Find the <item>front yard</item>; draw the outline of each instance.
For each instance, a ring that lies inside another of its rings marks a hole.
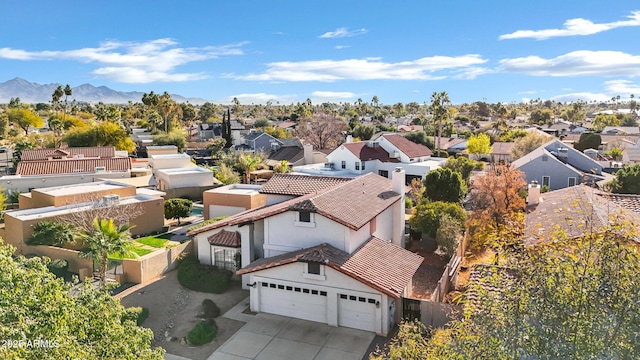
[[[210,343],[200,346],[190,346],[179,341],[201,321],[203,299],[211,299],[220,309],[222,315],[249,295],[248,291],[241,289],[241,283],[234,280],[228,290],[221,294],[206,293],[189,290],[181,286],[177,279],[177,271],[168,272],[162,279],[137,289],[121,298],[121,304],[127,307],[134,306],[145,307],[149,309],[149,316],[141,325],[151,329],[154,333],[153,346],[162,346],[169,354],[181,356],[195,360],[206,359],[220,346],[244,325],[245,323],[220,316],[215,319],[218,330],[215,338]]]

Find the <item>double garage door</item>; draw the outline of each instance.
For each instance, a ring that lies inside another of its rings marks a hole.
[[[328,292],[319,288],[308,288],[301,284],[276,281],[259,282],[260,290],[260,311],[275,314],[324,323],[330,322],[327,315],[328,301],[338,301],[338,326],[348,327],[370,331],[378,332],[376,313],[379,308],[379,302],[366,294],[349,293],[349,294],[337,293],[337,299],[329,299]]]

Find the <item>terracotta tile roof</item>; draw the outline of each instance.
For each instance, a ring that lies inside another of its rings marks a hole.
[[[215,245],[219,246],[237,248],[241,247],[241,238],[239,232],[234,232],[223,230],[215,234],[208,237],[207,240],[211,245]]]
[[[19,161],[15,174],[26,176],[37,175],[60,174],[87,173],[94,173],[96,167],[105,167],[105,171],[125,171],[131,169],[131,159],[122,157],[124,158],[77,159],[48,160],[30,161]]]
[[[308,194],[352,180],[353,179],[347,178],[320,176],[314,176],[291,174],[280,174],[276,173],[263,185],[259,192],[265,194],[274,194],[299,196]]]
[[[55,156],[67,156],[72,157],[76,155],[83,155],[87,158],[94,158],[98,157],[103,158],[110,158],[115,157],[115,147],[69,147],[71,148],[45,149],[28,149],[23,151],[21,157],[21,161],[25,161],[46,160],[50,157]]]
[[[501,266],[476,264],[470,271],[469,286],[466,296],[469,305],[471,305],[474,311],[491,310],[482,308],[480,299],[491,297],[500,300],[505,298],[505,290],[518,285],[519,279],[518,272],[514,269]]]
[[[379,160],[382,162],[398,162],[398,159],[392,158],[390,157],[388,152],[382,148],[378,146],[374,147],[369,147],[365,141],[360,141],[362,142],[348,143],[342,145],[351,152],[362,161]]]
[[[381,136],[388,141],[406,155],[410,158],[414,158],[428,156],[432,156],[432,151],[427,147],[423,145],[415,143],[407,139],[403,136],[396,134],[389,134]]]
[[[312,211],[355,230],[359,229],[384,210],[400,199],[401,195],[391,191],[391,180],[382,177],[372,173],[368,173],[352,180],[340,183],[331,187],[319,190],[315,192],[282,202],[245,211],[228,217],[222,220],[195,230],[188,232],[189,236],[225,226],[248,223],[288,211]]]
[[[609,194],[585,185],[580,185],[541,194],[541,201],[536,207],[530,207],[525,220],[525,231],[524,238],[527,243],[533,244],[543,241],[548,241],[558,231],[563,231],[570,239],[583,235],[588,228],[596,231],[608,225],[613,215],[634,224],[640,224],[640,212],[634,211],[640,203],[640,197],[617,194]]]
[[[437,137],[433,137],[434,141],[434,146],[437,146],[437,142],[439,138],[440,140],[440,149],[442,150],[446,150],[453,146],[457,145],[466,141],[466,139],[462,138]]]
[[[325,243],[314,247],[300,250],[269,258],[260,259],[250,264],[236,273],[244,274],[300,261],[305,262],[315,262],[324,264],[373,288],[397,299],[403,295],[404,290],[411,281],[415,273],[424,259],[420,256],[393,244],[377,238],[373,236],[351,255],[345,252]]]

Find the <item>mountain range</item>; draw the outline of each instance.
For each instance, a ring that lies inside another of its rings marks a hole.
[[[13,79],[0,84],[0,103],[8,103],[11,98],[20,98],[21,103],[50,103],[53,93],[58,86],[64,86],[66,85],[56,83],[44,84],[33,83],[21,78],[17,77]],[[72,96],[69,97],[69,101],[75,100],[79,102],[97,103],[99,102],[115,104],[125,104],[131,101],[135,103],[140,102],[144,93],[136,91],[126,92],[114,90],[105,86],[101,86],[97,87],[90,84],[84,84],[76,87],[72,87]],[[175,94],[171,94],[172,99],[179,103],[188,102],[195,105],[200,105],[208,101],[200,98],[188,98]]]

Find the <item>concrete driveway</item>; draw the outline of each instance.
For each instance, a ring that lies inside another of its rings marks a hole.
[[[337,359],[348,360],[361,360],[375,336],[372,332],[340,327],[333,327],[325,324],[262,313],[250,317],[250,321],[246,324],[210,356],[208,360],[243,360],[247,359],[268,360],[296,359],[301,360],[333,360]]]

